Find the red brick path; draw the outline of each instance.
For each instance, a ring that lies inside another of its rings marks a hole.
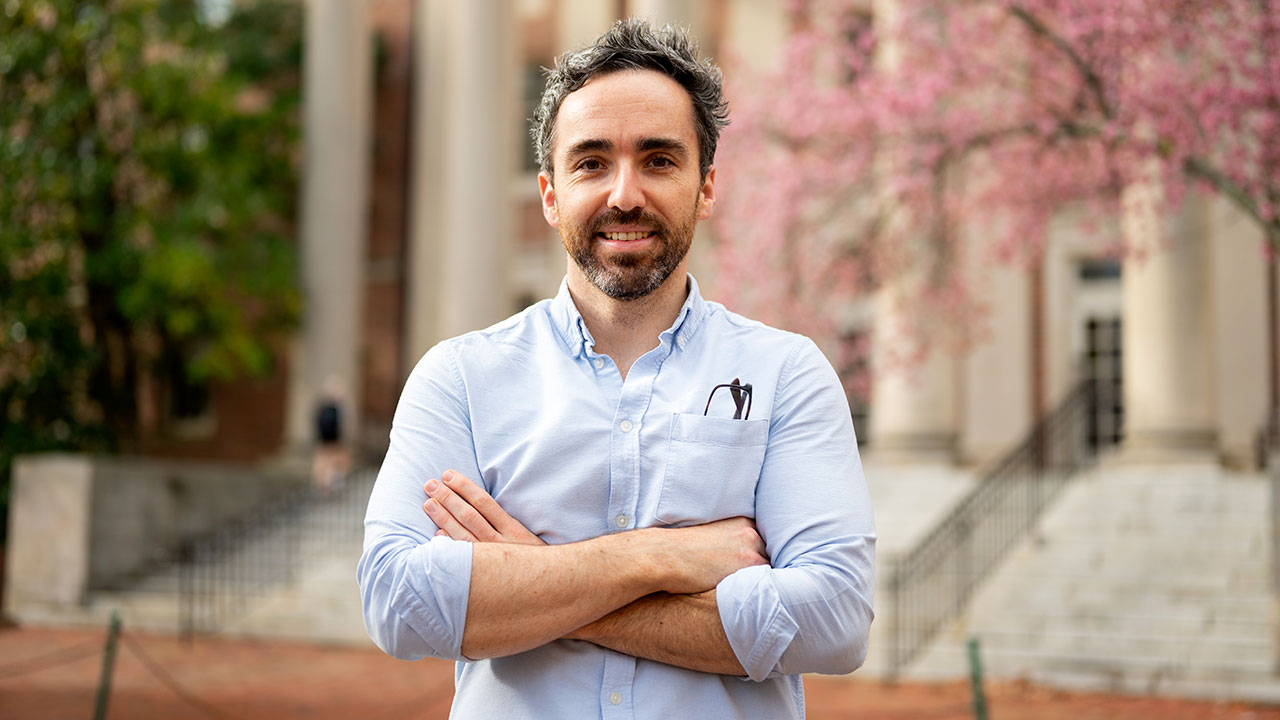
[[[322,647],[292,643],[199,639],[189,646],[172,637],[133,634],[126,630],[119,648],[108,718],[121,720],[234,718],[240,720],[345,720],[350,719],[445,720],[452,695],[452,663],[432,660],[410,663],[393,660],[374,650]],[[106,632],[99,630],[55,630],[0,628],[0,718],[7,720],[84,720],[92,716]],[[1196,720],[1219,717],[1234,720],[1280,720],[1280,708],[1234,703],[1211,703],[1068,693],[1017,684],[999,684],[988,687],[992,720]],[[814,720],[962,720],[971,717],[966,684],[885,686],[878,683],[827,678],[807,678],[808,716]]]

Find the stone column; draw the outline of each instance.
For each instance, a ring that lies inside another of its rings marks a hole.
[[[615,4],[596,0],[561,0],[557,4],[556,22],[557,26],[557,54],[577,49],[591,42],[597,37],[607,31],[617,18]]]
[[[687,28],[697,34],[704,30],[704,3],[699,0],[627,0],[627,17],[640,17],[647,18],[658,25],[669,23]]]
[[[922,361],[910,361],[917,349],[911,345],[921,341],[900,330],[901,317],[910,310],[904,302],[906,283],[884,289],[876,297],[876,323],[873,335],[873,387],[869,438],[871,455],[878,460],[914,463],[949,463],[954,459],[955,443],[956,389],[954,359],[940,343],[932,343]]]
[[[1032,371],[1031,273],[1024,267],[1001,262],[989,256],[989,248],[971,232],[965,250],[968,260],[967,272],[979,293],[990,300],[990,315],[983,320],[990,334],[977,340],[961,361],[963,377],[959,403],[958,448],[960,459],[967,464],[979,464],[993,459],[1013,448],[1037,418],[1032,417]]]
[[[1267,265],[1262,256],[1264,237],[1260,227],[1224,198],[1215,197],[1208,202],[1209,256],[1212,275],[1212,332],[1209,345],[1218,350],[1213,367],[1219,454],[1229,467],[1246,468],[1258,462],[1254,445],[1257,433],[1264,425],[1269,409],[1267,301]]]
[[[484,327],[504,318],[514,310],[506,276],[506,257],[510,254],[516,145],[522,138],[517,109],[518,92],[513,9],[509,0],[427,1],[420,6],[417,16],[417,94],[414,131],[413,212],[407,317],[406,366],[411,369],[423,353],[439,340]]]
[[[343,432],[348,443],[358,438],[360,318],[362,313],[364,252],[366,244],[372,91],[372,51],[366,0],[307,0],[304,71],[304,119],[305,153],[301,208],[301,282],[304,298],[301,336],[295,343],[291,383],[288,431],[289,446],[295,451],[306,450],[313,440],[312,414],[325,382],[343,389]]]
[[[1180,211],[1170,212],[1161,200],[1159,187],[1143,183],[1127,189],[1124,200],[1123,233],[1131,253],[1123,268],[1123,367],[1125,414],[1125,458],[1135,460],[1204,456],[1215,445],[1214,418],[1215,400],[1210,378],[1210,346],[1214,338],[1209,329],[1209,295],[1203,207],[1199,199],[1189,195]]]

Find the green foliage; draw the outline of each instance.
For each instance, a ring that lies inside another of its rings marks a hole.
[[[62,448],[103,450],[130,445],[136,431],[135,383],[145,374],[163,372],[164,358],[182,356],[189,380],[223,379],[270,370],[272,336],[295,325],[300,308],[292,240],[297,190],[302,7],[296,2],[239,2],[225,24],[204,23],[195,0],[0,0],[0,531],[13,455]]]

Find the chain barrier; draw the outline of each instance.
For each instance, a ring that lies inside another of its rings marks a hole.
[[[177,697],[206,716],[220,720],[236,720],[236,716],[230,715],[217,709],[200,699],[184,687],[143,649],[142,645],[126,634],[122,638],[126,647],[154,677]]]
[[[101,651],[102,643],[101,638],[88,641],[55,650],[21,662],[7,664],[0,666],[0,681],[35,673],[80,661],[86,658],[98,656]]]
[[[178,699],[204,717],[214,720],[245,720],[240,716],[229,713],[216,707],[202,699],[168,671],[163,663],[152,656],[132,633],[119,630],[118,640],[148,673]],[[11,679],[81,661],[101,655],[107,637],[105,632],[102,636],[62,648],[19,662],[0,666],[0,680]],[[867,716],[884,720],[910,719],[915,720],[970,720],[974,709],[968,704],[949,704],[933,707],[879,708]],[[452,676],[432,685],[416,697],[369,716],[373,720],[388,720],[392,718],[415,717],[414,709],[420,707],[425,701],[452,690]]]

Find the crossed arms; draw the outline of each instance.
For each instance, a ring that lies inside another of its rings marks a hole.
[[[585,640],[627,654],[703,672],[745,675],[721,624],[714,587],[722,578],[743,567],[767,564],[764,544],[750,522],[742,517],[682,529],[643,529],[560,546],[548,546],[502,509],[481,487],[453,470],[427,482],[424,509],[440,529],[436,534],[475,543],[462,655],[471,658],[502,656],[527,650],[559,638]]]

